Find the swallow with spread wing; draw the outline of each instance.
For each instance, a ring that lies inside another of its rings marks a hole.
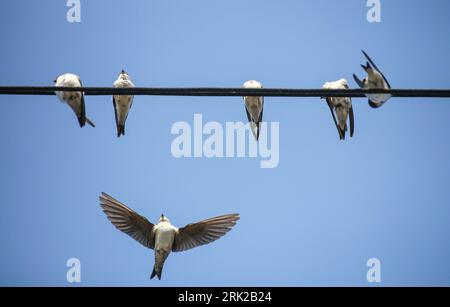
[[[116,228],[125,233],[146,247],[154,250],[155,260],[153,271],[151,275],[151,279],[156,276],[161,279],[162,272],[165,261],[171,252],[179,252],[188,250],[192,248],[210,243],[225,235],[236,223],[240,219],[239,214],[232,214],[224,215],[204,220],[196,223],[192,223],[180,228],[174,227],[166,216],[161,215],[159,222],[155,225],[150,222],[144,217],[140,215],[117,200],[103,192],[99,198],[101,202],[101,206],[108,219]]]

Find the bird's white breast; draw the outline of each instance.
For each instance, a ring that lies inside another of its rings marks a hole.
[[[133,96],[131,95],[115,95],[114,98],[116,102],[117,106],[115,107],[117,108],[120,115],[125,114],[126,114],[131,104]],[[134,87],[134,85],[130,80],[126,79],[118,78],[114,83],[114,87],[117,88],[129,88]]]
[[[260,114],[262,110],[262,103],[263,99],[262,97],[254,96],[245,96],[244,99],[245,105],[253,120],[253,121],[257,122],[259,119]],[[257,81],[253,80],[252,80],[245,82],[243,86],[248,89],[260,89],[262,88],[262,84]]]
[[[246,106],[249,110],[255,108],[256,108],[259,112],[262,106],[261,97],[255,97],[247,96],[244,98]]]
[[[67,92],[57,91],[55,93],[60,100],[66,102],[73,108],[79,107],[78,106],[81,101],[82,92]],[[81,85],[80,80],[79,82],[79,77],[73,74],[63,74],[57,78],[55,86],[62,87],[80,87]]]
[[[260,114],[262,110],[262,98],[260,97],[255,97],[248,96],[244,97],[245,105],[253,120],[253,121],[257,122],[259,120]]]
[[[369,89],[389,89],[388,85],[381,74],[378,71],[374,70],[373,69],[373,73],[371,73],[369,71],[367,84]],[[389,94],[368,94],[367,97],[372,101],[380,104],[385,102],[391,98],[392,96]]]
[[[176,228],[170,224],[166,222],[160,222],[159,224],[155,226],[155,250],[159,250],[170,251],[172,248],[176,232]]]
[[[350,108],[351,104],[351,99],[350,99],[346,97],[331,97],[330,99],[332,106],[336,108],[337,107]],[[346,89],[348,88],[348,84],[346,80],[344,79],[340,79],[340,80],[332,82],[326,82],[323,86],[324,89]]]
[[[118,78],[114,83],[114,87],[119,88],[135,87],[134,86],[134,85],[130,80],[126,79]]]

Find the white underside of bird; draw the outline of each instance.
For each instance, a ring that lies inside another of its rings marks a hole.
[[[154,226],[154,230],[155,242],[154,249],[155,259],[154,270],[156,273],[162,271],[164,263],[166,259],[172,251],[172,247],[175,239],[175,236],[178,231],[179,230],[168,222],[163,221]]]
[[[333,109],[336,114],[337,120],[337,126],[341,139],[345,139],[345,133],[348,129],[347,125],[347,121],[350,115],[351,133],[351,137],[353,134],[353,115],[352,102],[351,98],[347,97],[328,97],[326,99],[334,118]],[[324,89],[349,89],[348,83],[346,79],[342,79],[332,82],[326,82],[323,86]]]
[[[132,95],[113,95],[113,102],[115,110],[117,133],[118,137],[121,135],[125,134],[125,123],[132,105],[134,96]],[[115,81],[113,86],[116,88],[131,88],[135,87],[129,78],[127,74],[123,72],[119,76],[119,78]]]
[[[347,131],[347,120],[351,103],[348,98],[332,98],[333,103],[336,113],[338,121],[339,128],[343,131]]]
[[[55,93],[62,103],[66,103],[69,105],[77,117],[81,128],[87,123],[94,127],[96,126],[87,118],[86,119],[85,109],[84,94],[81,92],[57,91]],[[55,86],[60,87],[81,87],[82,85],[79,76],[70,73],[66,73],[59,76],[55,81]]]
[[[365,88],[370,89],[389,89],[389,87],[387,83],[384,79],[382,75],[377,71],[369,68],[367,71],[368,73],[368,77],[364,80],[363,81],[365,85]],[[384,103],[392,97],[392,95],[388,94],[367,94],[367,97],[373,102],[377,104],[382,104]]]
[[[256,140],[260,139],[259,138],[260,126],[262,120],[262,116],[264,104],[264,97],[258,96],[245,96],[244,101],[246,109],[252,132]],[[262,84],[255,80],[251,80],[244,83],[244,88],[251,89],[259,89],[263,88]]]

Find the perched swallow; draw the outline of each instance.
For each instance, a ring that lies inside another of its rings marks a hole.
[[[150,222],[144,217],[138,214],[117,200],[105,193],[100,196],[100,205],[110,221],[117,229],[127,234],[147,248],[154,249],[155,261],[153,271],[150,278],[152,279],[155,275],[161,279],[164,262],[171,252],[180,252],[215,241],[227,233],[236,223],[239,219],[239,214],[232,214],[215,217],[195,223],[189,224],[181,228],[177,228],[171,224],[168,218],[163,215],[159,218],[159,223],[155,225]]]
[[[353,75],[354,79],[360,88],[365,89],[390,89],[391,87],[389,83],[381,71],[377,67],[371,59],[366,52],[362,51],[368,61],[365,65],[360,65],[367,73],[367,77],[361,81],[354,73]],[[389,94],[369,94],[365,96],[369,97],[369,105],[373,108],[378,108],[380,107],[393,96]]]
[[[94,123],[87,118],[85,109],[84,92],[76,92],[56,91],[55,93],[62,102],[66,102],[72,109],[76,115],[78,119],[80,127],[84,126],[86,122],[93,127],[95,127]],[[80,78],[76,74],[66,73],[59,76],[54,80],[55,86],[60,87],[83,87]]]
[[[245,96],[244,99],[246,111],[247,116],[251,126],[253,135],[257,141],[259,140],[260,128],[263,116],[264,97],[260,96],[261,97],[249,96]],[[263,88],[262,84],[255,80],[251,80],[244,83],[244,88],[253,89],[259,89]]]
[[[352,106],[352,102],[351,98],[347,97],[327,97],[326,100],[329,107],[335,124],[339,134],[341,140],[345,140],[346,130],[347,132],[347,119],[349,116],[350,126],[350,137],[353,137],[354,131],[354,115]],[[326,82],[323,86],[324,89],[349,89],[349,87],[346,79],[341,79],[334,82]],[[337,121],[335,120],[337,115]]]
[[[113,95],[113,103],[115,112],[115,116],[117,129],[117,138],[125,134],[125,123],[130,109],[132,105],[134,96],[132,95]],[[122,70],[118,78],[114,83],[114,88],[131,88],[135,86],[130,79],[129,74]]]

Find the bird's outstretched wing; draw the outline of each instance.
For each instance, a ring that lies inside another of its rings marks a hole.
[[[227,233],[236,223],[240,219],[239,214],[230,214],[228,215],[224,215],[208,219],[200,222],[189,224],[184,227],[178,229],[173,246],[172,251],[177,252],[184,251],[195,247],[210,243],[218,239]]]
[[[99,198],[101,202],[100,205],[110,221],[116,228],[132,237],[134,239],[146,247],[153,249],[154,247],[154,234],[153,229],[154,225],[145,218],[107,194],[102,192],[102,194]]]

